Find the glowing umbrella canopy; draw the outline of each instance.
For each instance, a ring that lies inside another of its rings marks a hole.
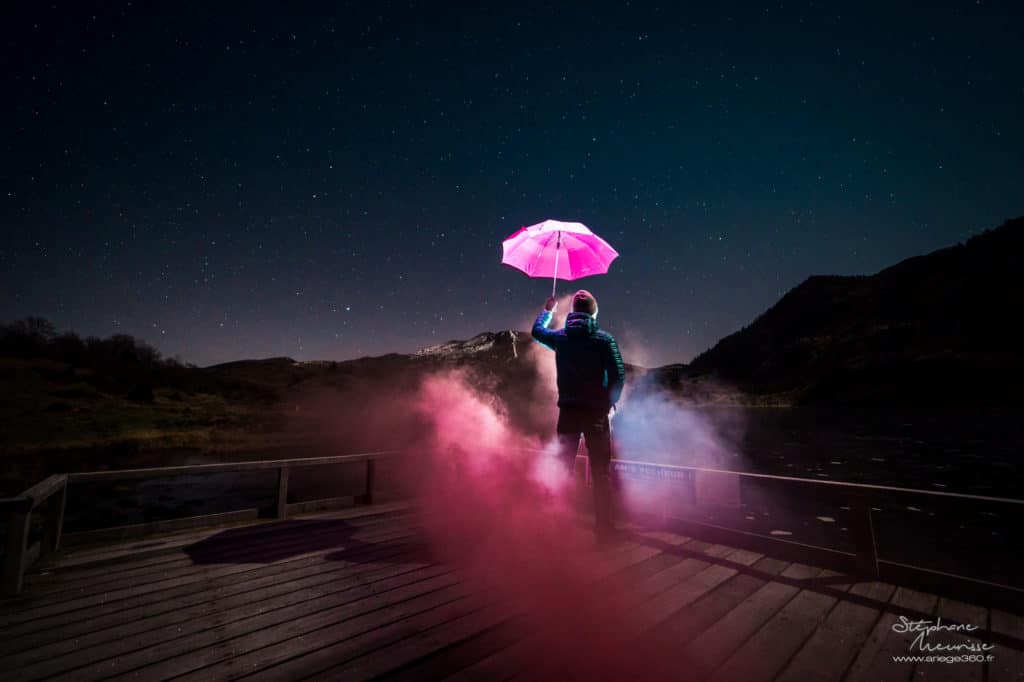
[[[547,220],[540,223],[522,228],[504,240],[502,263],[517,268],[531,277],[553,277],[552,296],[558,279],[573,280],[592,275],[605,274],[613,260],[619,255],[617,251],[582,223]]]

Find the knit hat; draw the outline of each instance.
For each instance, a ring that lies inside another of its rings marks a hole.
[[[592,315],[596,315],[598,308],[597,302],[595,298],[589,291],[581,289],[574,294],[572,300],[572,312],[583,312]]]

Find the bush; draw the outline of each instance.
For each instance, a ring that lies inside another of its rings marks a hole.
[[[155,398],[152,386],[145,384],[137,384],[130,389],[126,395],[127,399],[134,402],[147,403],[153,403]]]

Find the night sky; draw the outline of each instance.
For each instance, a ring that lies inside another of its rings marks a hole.
[[[627,359],[653,365],[685,361],[741,327],[811,274],[870,274],[904,258],[945,247],[1024,212],[1024,2],[806,3],[580,3],[496,3],[484,10],[453,3],[226,3],[204,8],[185,3],[6,3],[1,11],[3,152],[0,197],[0,322],[36,314],[83,335],[132,334],[181,359],[203,365],[235,359],[287,355],[299,359],[341,359],[420,347],[489,330],[525,328],[550,291],[550,280],[533,280],[501,264],[501,241],[521,226],[549,218],[583,221],[621,252],[608,275],[559,284],[561,294],[589,287],[601,303],[601,324],[619,338]]]

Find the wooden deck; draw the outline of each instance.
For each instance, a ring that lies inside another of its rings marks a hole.
[[[631,528],[613,544],[597,547],[582,528],[567,539],[563,550],[588,569],[558,598],[541,603],[516,597],[529,593],[531,579],[574,580],[574,576],[545,576],[545,566],[527,572],[513,590],[503,591],[501,581],[518,580],[498,566],[465,566],[431,552],[413,510],[397,502],[234,528],[179,533],[124,544],[63,551],[27,575],[24,594],[0,602],[0,680],[209,679],[568,680],[714,680],[733,681],[1024,680],[1024,620],[1020,616],[877,582],[854,582],[833,572],[664,532]],[[892,657],[906,654],[914,634],[892,630],[901,617],[980,626],[973,633],[934,633],[929,642],[992,644],[992,662],[932,663],[895,662]]]

